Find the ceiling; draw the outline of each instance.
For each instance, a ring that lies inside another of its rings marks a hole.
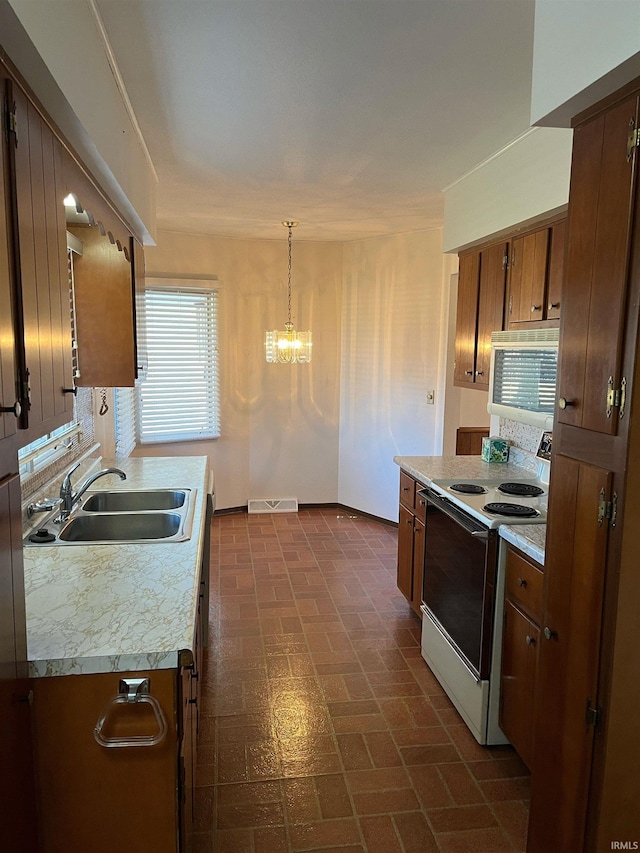
[[[181,0],[96,0],[108,37],[158,176],[158,228],[223,236],[282,238],[281,219],[299,219],[298,239],[346,241],[437,227],[442,223],[443,188],[526,130],[529,125],[534,0]]]

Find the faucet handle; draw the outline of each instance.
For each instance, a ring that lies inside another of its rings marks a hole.
[[[67,472],[65,476],[61,485],[61,492],[70,489],[71,485],[71,476],[80,466],[80,462],[76,462]]]

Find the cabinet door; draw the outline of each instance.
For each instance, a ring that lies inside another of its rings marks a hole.
[[[503,329],[505,292],[505,260],[507,248],[506,243],[500,243],[481,252],[476,356],[474,378],[476,387],[488,389],[489,374],[491,354],[491,332]]]
[[[561,315],[562,287],[564,270],[566,235],[566,219],[552,226],[550,234],[548,273],[546,300],[546,319],[559,319]]]
[[[44,781],[38,802],[42,829],[40,853],[110,853],[122,847],[123,839],[127,839],[127,848],[158,853],[176,853],[179,830],[178,785],[179,717],[177,670],[155,670],[124,673],[106,673],[33,679],[37,776]],[[110,737],[155,735],[159,727],[150,706],[136,703],[114,705],[112,701],[119,691],[120,678],[149,678],[151,694],[158,700],[167,723],[167,734],[162,742],[154,746],[104,748],[94,739],[94,726],[108,708],[104,731]]]
[[[511,280],[509,314],[509,321],[513,323],[526,322],[544,319],[549,229],[541,230],[514,240],[511,245]]]
[[[534,767],[527,853],[546,853],[551,850],[581,851],[584,837],[594,731],[586,722],[587,703],[596,706],[608,525],[598,523],[598,510],[601,494],[611,495],[611,473],[558,454],[554,458],[551,476],[545,572],[545,602],[537,681]]]
[[[0,440],[16,433],[19,413],[19,408],[14,408],[18,399],[18,378],[16,373],[15,352],[14,308],[12,294],[12,271],[9,254],[7,208],[9,197],[5,187],[5,171],[7,167],[6,136],[4,133],[0,142]]]
[[[75,226],[68,229],[83,245],[83,254],[74,256],[74,295],[79,374],[74,381],[80,387],[130,387],[134,385],[136,373],[134,293],[131,264],[122,251],[101,233],[97,226]]]
[[[414,515],[401,505],[399,509],[398,548],[397,585],[400,590],[410,603],[412,599],[413,543],[413,537]]]
[[[36,816],[30,721],[29,688],[26,670],[26,640],[24,594],[21,548],[22,530],[20,511],[20,489],[17,474],[0,481],[0,768],[0,833],[3,849],[31,853],[37,849],[35,834]]]
[[[63,389],[72,387],[70,298],[66,256],[66,230],[63,199],[58,197],[57,184],[62,169],[60,148],[51,131],[20,89],[14,87],[11,96],[15,103],[16,131],[11,138],[15,148],[15,211],[14,220],[17,225],[18,264],[22,311],[25,365],[28,372],[29,394],[23,401],[22,426],[29,427],[27,442],[70,420],[73,409],[73,397]]]
[[[423,572],[425,545],[425,523],[415,516],[414,520],[413,533],[412,587],[411,602],[412,607],[417,614],[421,615],[420,607],[422,600]]]
[[[621,387],[620,369],[623,340],[626,289],[637,155],[628,157],[627,144],[630,128],[637,127],[638,98],[634,96],[625,102],[574,131],[566,267],[563,292],[562,341],[559,364],[558,396],[568,401],[568,406],[558,412],[558,422],[612,435],[617,434],[617,408],[608,411],[607,394],[610,379],[615,390]]]
[[[532,767],[534,735],[534,709],[535,681],[539,640],[539,628],[525,616],[507,599],[505,603],[503,637],[500,706],[500,725],[505,734],[528,767]]]
[[[466,386],[473,385],[474,379],[478,310],[479,283],[480,269],[480,254],[477,252],[460,257],[459,268],[456,322],[455,357],[454,384]]]

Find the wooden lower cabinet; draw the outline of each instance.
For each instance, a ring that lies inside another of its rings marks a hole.
[[[423,485],[402,470],[400,477],[400,495],[398,541],[397,585],[417,615],[421,616],[420,608],[422,597],[423,565],[424,561],[426,500],[417,493]]]
[[[540,623],[542,615],[542,599],[543,573],[541,567],[511,547],[507,545],[504,618],[502,654],[500,709],[499,725],[528,767],[533,768],[536,681],[540,640]]]
[[[108,853],[120,847],[125,839],[128,847],[160,853],[176,853],[190,850],[195,735],[190,670],[182,669],[35,678],[33,710],[42,853]],[[159,727],[153,708],[148,703],[114,704],[121,678],[150,678],[150,693],[159,704],[168,729],[163,741],[154,746],[105,747],[96,741],[94,730],[99,719],[106,712],[103,734],[110,739],[155,735]]]

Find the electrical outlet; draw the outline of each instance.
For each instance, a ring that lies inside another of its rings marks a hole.
[[[435,402],[435,390],[429,390],[428,392],[427,390],[426,398],[427,404],[433,405]]]

